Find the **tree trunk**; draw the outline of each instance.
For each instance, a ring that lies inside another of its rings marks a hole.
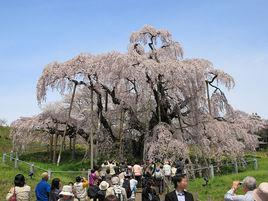
[[[72,150],[72,160],[75,160],[76,156],[75,158],[76,151],[75,147],[76,149],[76,140],[77,132],[76,132],[73,138],[73,140],[72,147],[73,145]]]
[[[50,134],[50,138],[49,151],[49,160],[52,161],[53,161],[53,141],[54,135],[52,134]]]
[[[206,85],[207,97],[208,104],[209,114],[211,115],[212,114],[211,111],[211,104],[210,100],[209,87],[209,83],[210,82],[206,81]]]
[[[64,144],[65,144],[65,138],[67,131],[68,124],[70,120],[71,112],[74,98],[77,85],[77,81],[76,83],[75,81],[72,95],[69,109],[67,123],[66,121],[65,128],[62,139],[59,153],[57,163],[57,165],[58,167],[61,159],[61,156]]]
[[[94,149],[92,148],[94,148],[93,145],[93,131],[94,133],[93,127],[94,123],[93,116],[93,103],[94,105],[93,98],[93,88],[91,88],[91,122],[92,126],[91,124],[90,140],[90,168],[93,169],[94,162],[93,164],[94,157],[93,154]]]
[[[72,150],[72,139],[74,138],[69,137],[69,147],[70,153]]]
[[[124,117],[124,112],[122,109],[120,112],[120,117],[119,132],[119,159],[122,160],[123,156],[123,144],[122,146],[123,138],[123,133]]]
[[[57,148],[58,144],[57,146],[58,140],[58,134],[57,133],[53,136],[55,136],[54,142],[53,157],[53,163],[56,164],[57,160],[56,162],[57,158],[56,160],[57,151],[58,147]]]

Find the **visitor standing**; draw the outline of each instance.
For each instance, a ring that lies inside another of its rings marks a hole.
[[[181,201],[194,201],[192,194],[186,191],[188,185],[188,181],[186,175],[176,175],[173,179],[174,186],[175,190],[165,195],[165,201],[172,201],[176,200]]]
[[[60,179],[58,178],[54,178],[51,183],[51,190],[49,194],[49,201],[59,201],[57,200],[61,197],[59,197],[60,189]]]
[[[146,182],[146,185],[144,189],[143,187],[142,194],[142,201],[160,201],[160,199],[156,192],[152,187],[153,183],[152,180],[150,180]]]
[[[48,181],[49,177],[49,176],[47,172],[45,172],[41,174],[42,178],[41,180],[37,185],[35,189],[35,192],[37,201],[47,201],[49,200],[50,186],[47,181]]]
[[[107,189],[106,193],[106,197],[110,195],[114,195],[121,201],[127,201],[127,197],[125,189],[119,185],[119,181],[120,182],[118,177],[114,177],[111,179],[112,185],[112,186]]]
[[[105,181],[102,181],[99,186],[99,189],[101,190],[98,191],[97,196],[98,201],[104,201],[106,196],[106,192],[109,187],[109,183]]]
[[[172,173],[171,168],[172,170],[170,163],[169,165],[169,161],[166,161],[163,167],[164,177],[164,188],[168,191],[166,192],[170,192],[170,188],[169,187],[171,180],[171,171]]]
[[[75,193],[75,197],[79,199],[79,201],[86,201],[88,199],[87,196],[87,189],[86,189],[88,185],[88,183],[85,178],[83,178],[79,176],[77,178],[76,176],[76,181],[73,186],[73,188],[76,194]]]
[[[138,187],[142,186],[141,185],[142,173],[142,168],[138,163],[137,161],[133,167],[133,171],[135,178],[138,182]]]

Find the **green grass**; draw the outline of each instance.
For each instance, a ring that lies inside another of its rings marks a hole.
[[[259,169],[257,170],[249,170],[236,174],[232,174],[220,176],[216,176],[213,180],[210,180],[208,186],[204,187],[201,185],[204,183],[203,179],[197,179],[193,181],[190,181],[188,190],[193,193],[198,192],[199,198],[200,200],[205,201],[209,199],[207,198],[212,198],[212,200],[218,201],[223,200],[223,197],[226,192],[231,188],[232,182],[232,181],[236,180],[240,180],[240,181],[247,176],[252,176],[256,178],[258,183],[265,182],[263,181],[268,181],[268,160],[267,156],[263,156],[258,158]],[[243,193],[240,188],[238,192],[239,193]]]
[[[256,172],[251,165],[248,169],[243,171],[238,174],[230,174],[222,176],[217,176],[212,180],[210,180],[208,186],[204,187],[201,185],[204,183],[203,179],[198,179],[189,182],[189,188],[188,190],[194,194],[198,192],[198,198],[202,201],[206,201],[210,198],[215,201],[219,201],[223,200],[223,196],[229,189],[231,185],[233,180],[241,180],[248,175],[253,176],[257,179],[258,183],[265,181],[268,181],[268,157],[267,152],[256,152],[254,157],[258,158],[259,169]],[[20,155],[20,159],[30,162],[34,162],[35,165],[41,167],[45,169],[60,170],[87,170],[89,167],[89,161],[80,162],[82,157],[84,153],[82,149],[78,149],[77,160],[70,160],[70,151],[64,151],[63,154],[62,161],[63,161],[59,167],[53,164],[48,162],[49,155],[45,152],[28,153],[21,156]],[[0,196],[3,201],[7,193],[12,184],[14,176],[19,173],[23,173],[26,177],[26,181],[28,185],[30,185],[33,190],[39,179],[42,172],[41,170],[36,170],[34,177],[32,179],[28,177],[29,167],[24,164],[19,164],[19,169],[13,169],[14,163],[7,160],[7,164],[0,163]],[[10,151],[12,147],[12,143],[8,138],[9,128],[0,128],[0,153],[6,152]],[[54,173],[52,177],[59,177],[62,181],[63,184],[67,184],[70,181],[74,181],[74,179],[77,175],[77,173]],[[34,191],[32,191],[32,200],[34,200]],[[252,154],[248,156],[248,157],[252,157]],[[240,188],[240,191],[237,193],[242,193]],[[2,162],[2,157],[0,159]]]

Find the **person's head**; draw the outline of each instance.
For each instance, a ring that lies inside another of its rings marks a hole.
[[[100,170],[99,169],[99,166],[95,165],[94,165],[93,169],[96,171]]]
[[[188,180],[186,176],[187,175],[177,175],[173,177],[173,181],[174,187],[175,189],[183,191],[183,190],[187,189],[188,184]]]
[[[102,181],[99,186],[100,190],[105,191],[109,188],[109,183],[105,181]]]
[[[113,185],[119,185],[120,180],[119,177],[112,177],[111,181]]]
[[[63,186],[62,190],[59,195],[62,196],[63,201],[64,200],[68,200],[73,198],[74,196],[73,192],[72,191],[72,187],[68,185],[64,185],[66,186]]]
[[[105,199],[104,201],[118,201],[118,198],[114,195],[108,195]]]
[[[73,182],[69,182],[68,185],[72,187],[74,186],[74,183]]]
[[[60,187],[60,179],[58,178],[54,178],[51,183],[51,190],[59,189]]]
[[[82,181],[82,178],[79,176],[76,177],[76,182],[78,183]]]
[[[14,181],[14,185],[18,187],[23,187],[25,184],[25,179],[24,175],[20,174],[17,174],[15,177]]]
[[[266,182],[264,182],[260,184],[258,188],[256,188],[253,192],[253,197],[255,201],[262,201],[266,200],[264,201],[268,200],[268,183]]]
[[[110,174],[110,169],[107,169],[106,172],[106,174]]]
[[[245,177],[242,183],[243,188],[244,192],[252,191],[257,188],[256,179],[254,177],[248,176],[246,177]]]
[[[41,174],[42,180],[48,181],[49,177],[48,173],[46,172],[45,172]]]
[[[96,170],[93,168],[92,170],[91,168],[91,173],[95,173]]]

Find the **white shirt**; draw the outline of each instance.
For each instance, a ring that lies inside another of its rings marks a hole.
[[[224,199],[226,201],[254,201],[253,195],[253,191],[249,191],[244,195],[235,195],[234,190],[235,189],[231,189],[225,194]]]
[[[166,176],[171,176],[171,166],[169,164],[165,164],[163,167],[165,177]]]
[[[185,197],[184,192],[179,192],[175,191],[177,196],[178,201],[185,201]]]

